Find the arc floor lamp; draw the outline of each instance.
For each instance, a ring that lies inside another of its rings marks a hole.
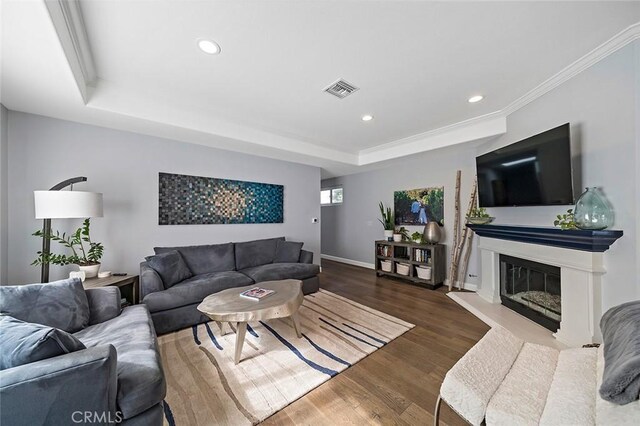
[[[34,191],[35,209],[35,215],[36,219],[43,219],[43,230],[42,253],[46,255],[50,252],[50,239],[46,237],[51,233],[51,219],[74,218],[82,218],[103,217],[103,200],[102,193],[75,191],[72,189],[74,184],[87,181],[87,178],[82,176],[68,179],[55,185],[49,191]],[[46,284],[49,280],[49,263],[43,262],[41,268],[41,282]],[[65,187],[70,187],[70,191],[63,191]]]

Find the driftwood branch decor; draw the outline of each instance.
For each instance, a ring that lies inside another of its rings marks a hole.
[[[474,235],[475,235],[473,231],[465,225],[465,239],[464,254],[462,264],[461,264],[459,277],[458,286],[461,290],[463,288],[467,272],[468,265],[472,249],[472,243]],[[477,180],[474,184],[474,189],[472,193],[472,197],[470,203],[470,209],[467,213],[467,217],[470,213],[470,210],[477,205]]]
[[[451,256],[451,265],[449,277],[449,291],[457,283],[458,288],[462,289],[471,249],[471,243],[473,236],[473,231],[465,225],[463,232],[459,231],[460,224],[459,199],[459,183],[458,178],[460,171],[457,172],[456,192],[456,210],[454,228],[454,238]],[[475,178],[467,210],[467,216],[471,210],[476,205],[477,187],[477,181]],[[462,271],[462,278],[459,279],[460,263],[466,245],[467,251],[464,255],[464,261]]]
[[[455,250],[459,242],[460,226],[460,190],[461,172],[459,169],[456,173],[455,198],[454,224],[452,245],[449,277],[449,281],[448,286],[451,291],[453,283],[455,270],[454,268],[455,260],[454,256]]]

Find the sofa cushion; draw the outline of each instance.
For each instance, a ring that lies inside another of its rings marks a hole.
[[[143,300],[151,312],[156,312],[175,308],[201,302],[207,296],[225,289],[249,285],[254,282],[247,276],[235,271],[226,271],[199,275],[195,276],[176,285],[167,290],[148,294]]]
[[[440,395],[445,402],[466,421],[473,425],[480,425],[484,420],[487,407],[492,397],[508,373],[519,354],[524,342],[505,329],[498,327],[494,327],[458,361],[446,374],[440,389]],[[491,374],[487,374],[490,370]]]
[[[303,280],[315,276],[319,274],[319,266],[314,264],[288,263],[274,263],[243,269],[241,272],[251,278],[257,283],[265,281],[288,279],[296,279]]]
[[[147,309],[143,304],[125,308],[119,316],[108,321],[90,326],[74,335],[88,347],[94,347],[112,344],[117,350],[117,371],[118,383],[117,400],[118,408],[122,413],[124,419],[129,419],[163,401],[166,393],[166,386],[152,321]]]
[[[235,258],[237,270],[240,270],[256,266],[273,263],[275,257],[277,244],[278,241],[285,241],[284,237],[276,238],[257,240],[247,242],[235,243]]]
[[[235,265],[234,246],[233,242],[224,244],[175,247],[155,247],[154,252],[158,254],[174,250],[177,250],[182,256],[191,271],[195,275],[199,275],[207,273],[226,271],[231,271],[236,269]]]
[[[301,251],[303,244],[302,242],[297,242],[278,240],[276,247],[276,252],[273,263],[295,263],[299,261]]]
[[[193,274],[183,259],[180,253],[175,250],[165,252],[152,256],[146,258],[149,266],[157,272],[160,276],[166,289],[193,276]]]
[[[34,284],[15,286],[0,286],[0,314],[8,315],[26,322],[41,324],[60,329],[67,332],[73,333],[87,326],[89,322],[90,314],[88,302],[82,283],[77,277],[44,284]]]
[[[59,329],[39,324],[25,322],[10,316],[2,315],[0,319],[0,370],[14,367],[84,349],[86,348],[79,340],[72,335]]]

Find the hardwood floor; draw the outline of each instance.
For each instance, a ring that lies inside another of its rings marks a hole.
[[[323,260],[320,280],[322,288],[373,308],[413,323],[416,327],[354,365],[269,418],[262,424],[271,425],[295,424],[300,425],[378,424],[419,425],[432,424],[434,408],[441,383],[449,368],[489,330],[488,326],[447,297],[445,288],[432,291],[387,278],[377,277],[373,270]],[[444,403],[441,412],[441,424],[462,425],[467,424]]]

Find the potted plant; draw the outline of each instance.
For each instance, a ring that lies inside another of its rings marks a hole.
[[[380,202],[379,206],[382,218],[379,220],[383,226],[384,230],[384,235],[387,241],[391,241],[394,233],[395,227],[394,216],[392,211],[390,207],[385,208],[382,202]]]
[[[415,232],[411,234],[411,239],[413,242],[418,243],[418,244],[422,242],[422,233],[415,231],[417,232]]]
[[[466,217],[467,217],[467,222],[473,224],[487,224],[493,221],[494,218],[490,216],[487,212],[485,208],[479,208],[473,207],[469,212]]]
[[[80,270],[85,272],[85,276],[88,278],[96,277],[100,268],[100,260],[102,257],[104,248],[102,244],[98,242],[93,242],[90,237],[90,219],[86,218],[83,222],[82,226],[73,233],[68,236],[65,232],[60,235],[59,231],[45,235],[41,229],[31,234],[40,238],[44,237],[56,242],[71,250],[71,254],[61,254],[49,253],[46,255],[39,251],[37,252],[38,256],[32,263],[32,265],[39,265],[46,263],[57,265],[63,265],[74,264],[78,265]]]
[[[393,240],[396,242],[400,242],[404,240],[410,241],[409,240],[411,239],[409,235],[409,233],[407,229],[403,227],[401,227],[396,229],[393,235]]]

